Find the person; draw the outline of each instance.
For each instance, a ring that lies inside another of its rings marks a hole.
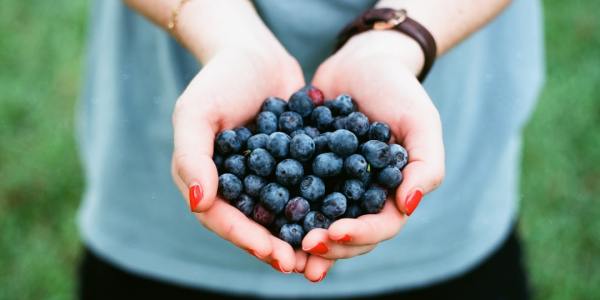
[[[440,299],[450,297],[469,299],[527,299],[529,295],[516,228],[521,129],[533,108],[544,75],[540,3],[535,0],[444,1],[440,0],[318,1],[103,0],[93,2],[85,84],[79,115],[78,132],[87,185],[77,220],[85,249],[79,272],[79,297],[83,299],[132,298],[251,298],[371,298]],[[322,90],[327,99],[347,92],[370,119],[389,123],[395,139],[405,145],[410,156],[401,185],[380,214],[336,221],[330,228],[310,231],[296,251],[217,197],[217,170],[212,161],[214,136],[220,131],[250,122],[267,96],[286,98],[309,82]],[[407,15],[428,30],[437,45],[436,62],[423,84],[417,79],[429,59],[413,36],[393,30],[369,30],[352,36],[332,54],[339,31],[365,11],[375,8],[405,9]]]

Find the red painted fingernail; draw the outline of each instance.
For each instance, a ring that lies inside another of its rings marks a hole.
[[[278,260],[274,260],[271,262],[271,266],[278,271],[286,274],[292,273],[289,271],[285,271],[280,265]]]
[[[423,193],[421,189],[417,189],[411,193],[407,198],[405,204],[406,214],[409,216],[413,213],[416,208],[421,200],[423,195]]]
[[[324,272],[317,280],[311,282],[316,283],[317,283],[321,281],[326,277],[327,273],[328,272]]]
[[[202,187],[201,189],[200,185],[195,184],[197,185],[192,185],[189,189],[189,196],[190,210],[193,212],[200,202],[202,198],[203,194]]]
[[[328,252],[328,247],[323,243],[321,242],[319,243],[311,249],[306,252],[308,252],[312,254],[321,255],[319,254],[324,254]]]
[[[336,242],[345,243],[351,242],[352,240],[351,236],[350,236],[346,234],[347,235],[345,235],[341,238],[337,240],[336,241]]]

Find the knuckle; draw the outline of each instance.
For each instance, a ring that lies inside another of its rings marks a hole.
[[[173,155],[172,162],[171,172],[173,177],[178,177],[185,181],[187,180],[188,170],[188,166],[192,165],[192,158],[189,153],[181,151],[176,150]]]
[[[434,189],[440,186],[442,183],[445,177],[445,173],[443,169],[440,169],[434,173],[432,180],[432,185]]]
[[[238,226],[236,226],[236,223],[230,222],[226,223],[228,224],[224,224],[223,235],[224,238],[228,240],[233,242],[234,238],[235,239],[237,231],[238,231]]]
[[[187,111],[188,111],[188,106],[187,101],[185,101],[183,96],[181,96],[175,101],[172,117],[172,121],[173,125],[175,125],[177,119],[181,118],[183,113]]]
[[[181,119],[188,118],[193,118],[197,120],[212,120],[215,116],[214,112],[220,110],[216,106],[216,101],[212,101],[206,100],[200,101],[194,98],[186,96],[183,93],[176,101],[174,105],[172,116],[172,123],[175,128],[176,124],[176,121]]]

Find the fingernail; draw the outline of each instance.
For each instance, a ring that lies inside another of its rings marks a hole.
[[[190,211],[194,211],[196,207],[197,207],[201,200],[203,195],[202,189],[201,189],[200,185],[194,184],[196,185],[192,185],[189,189],[189,195]]]
[[[291,271],[285,271],[280,265],[278,260],[273,260],[271,263],[271,265],[272,267],[280,272],[287,274],[291,273]]]
[[[413,213],[416,208],[421,200],[423,195],[423,193],[421,189],[415,189],[407,198],[405,204],[406,214],[409,216]]]
[[[324,272],[317,280],[311,282],[316,283],[317,283],[321,281],[326,277],[327,273],[328,272]]]
[[[352,240],[351,236],[350,236],[346,234],[347,235],[345,235],[341,238],[336,240],[336,242],[343,243],[347,243],[352,241]]]
[[[312,254],[321,255],[319,254],[324,254],[328,252],[328,248],[324,243],[320,242],[315,246],[307,251],[308,252]]]

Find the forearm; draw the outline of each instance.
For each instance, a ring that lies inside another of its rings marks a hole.
[[[175,35],[179,42],[185,47],[203,63],[205,63],[218,52],[228,49],[249,49],[258,51],[273,47],[282,52],[286,52],[259,17],[250,1],[242,0],[215,1],[211,0],[191,0],[184,4],[179,11],[175,28],[171,33]],[[126,4],[159,26],[166,30],[173,11],[179,6],[180,0],[123,0]]]
[[[493,19],[497,15],[510,3],[510,0],[457,0],[453,1],[441,0],[423,0],[419,1],[407,0],[381,0],[377,3],[376,7],[394,8],[398,9],[402,8],[407,10],[409,16],[419,22],[430,31],[436,42],[438,55],[442,54]]]

